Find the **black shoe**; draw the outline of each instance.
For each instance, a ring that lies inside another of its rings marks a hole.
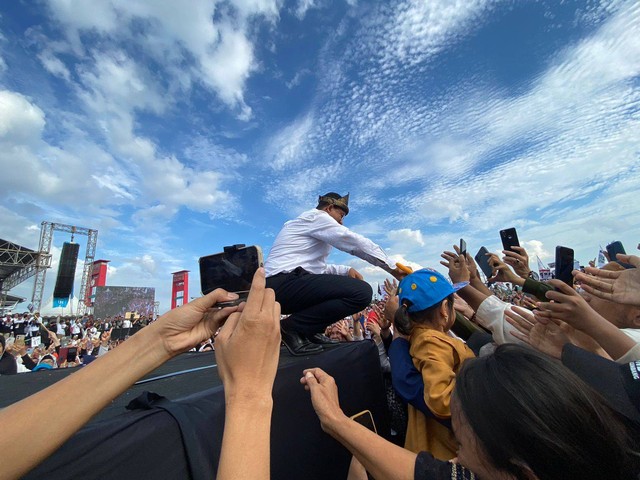
[[[337,340],[332,339],[321,333],[317,333],[312,335],[307,336],[309,341],[314,344],[320,345],[323,347],[330,347],[337,346],[341,343]]]
[[[281,338],[282,342],[290,353],[294,356],[303,356],[321,353],[323,350],[321,346],[312,343],[297,332],[289,331],[285,330],[281,325]]]

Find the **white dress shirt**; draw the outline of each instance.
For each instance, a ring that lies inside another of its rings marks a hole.
[[[333,247],[360,258],[389,272],[395,268],[395,263],[391,261],[380,246],[340,224],[325,211],[313,209],[303,213],[298,217],[285,223],[277,237],[265,263],[265,271],[267,277],[282,273],[288,273],[300,266],[310,273],[319,274],[330,274],[347,275],[350,266],[326,264],[326,260]]]

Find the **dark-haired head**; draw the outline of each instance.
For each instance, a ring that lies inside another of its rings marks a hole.
[[[625,419],[611,408],[601,396],[560,363],[528,348],[511,344],[498,346],[494,354],[465,362],[457,377],[452,409],[456,430],[471,431],[475,442],[460,438],[459,462],[486,478],[549,479],[637,479],[640,466],[640,457],[637,451],[638,430],[636,426],[625,423]]]
[[[396,311],[394,319],[394,328],[397,328],[402,335],[410,335],[414,325],[425,325],[436,329],[445,331],[449,330],[455,320],[454,301],[454,294],[451,294],[441,301],[426,309],[415,312],[408,312],[408,306],[405,301]]]

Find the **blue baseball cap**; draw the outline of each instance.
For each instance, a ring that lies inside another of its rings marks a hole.
[[[401,304],[406,300],[410,305],[406,308],[410,312],[417,312],[425,310],[439,303],[452,294],[468,285],[470,282],[462,282],[452,285],[449,280],[440,273],[431,269],[426,268],[417,271],[407,276],[400,282],[398,290],[399,299]]]

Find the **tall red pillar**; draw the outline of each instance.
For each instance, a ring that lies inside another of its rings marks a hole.
[[[106,282],[107,272],[109,260],[97,260],[93,262],[92,273],[89,286],[91,287],[86,290],[85,305],[89,307],[93,307],[95,297],[95,293],[96,287],[105,286]]]
[[[183,270],[176,272],[172,273],[173,277],[172,288],[171,305],[171,309],[178,307],[188,302],[188,288],[189,270]]]

